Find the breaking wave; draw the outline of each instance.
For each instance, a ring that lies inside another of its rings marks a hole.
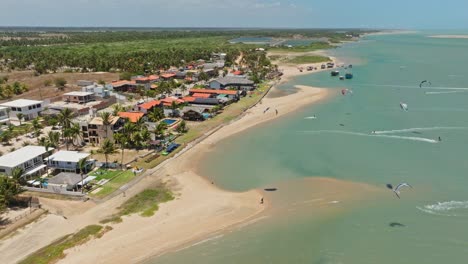
[[[463,210],[464,209],[468,209],[468,201],[448,201],[446,202],[439,202],[435,204],[427,205],[423,207],[417,207],[417,209],[430,214],[448,216],[456,216],[456,214],[451,214],[450,212]]]

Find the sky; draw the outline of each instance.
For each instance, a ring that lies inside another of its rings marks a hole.
[[[377,28],[400,29],[468,29],[468,0],[462,0],[301,0],[0,0],[2,11],[0,17],[0,26],[50,26],[65,27],[69,26],[80,27],[88,26],[95,27],[103,26],[116,27],[242,27],[291,28]]]

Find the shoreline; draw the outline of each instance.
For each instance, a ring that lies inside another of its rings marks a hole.
[[[103,203],[67,201],[58,201],[47,199],[41,199],[43,206],[51,212],[37,223],[25,227],[15,236],[1,242],[0,249],[5,263],[15,263],[37,250],[51,243],[62,236],[75,232],[88,225],[97,223],[115,212],[117,207],[130,197],[158,183],[166,183],[173,191],[176,199],[170,202],[161,204],[155,215],[151,217],[142,217],[138,215],[126,216],[123,222],[118,224],[110,224],[113,229],[101,238],[91,240],[84,244],[66,251],[66,257],[59,262],[66,263],[81,263],[85,259],[95,262],[98,257],[99,263],[138,262],[210,237],[211,235],[254,220],[268,207],[268,201],[260,205],[261,192],[257,190],[240,193],[229,192],[211,184],[208,179],[195,172],[203,153],[209,150],[213,144],[256,125],[270,121],[310,104],[328,98],[329,90],[304,86],[299,86],[296,93],[280,97],[272,98],[264,97],[261,103],[256,104],[241,115],[239,119],[222,127],[187,150],[180,153],[166,163],[147,171],[146,175],[137,183],[126,191],[126,198],[119,194]],[[283,73],[282,83],[301,74],[295,67],[295,71]],[[264,109],[269,106],[273,109],[263,115]],[[122,249],[132,244],[131,252]],[[276,90],[277,83],[268,93]],[[302,74],[312,74],[319,71],[306,72]],[[277,116],[274,109],[279,109]]]
[[[448,39],[468,39],[468,35],[432,35],[427,37],[431,38]]]

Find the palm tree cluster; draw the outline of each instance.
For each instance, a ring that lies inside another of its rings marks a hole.
[[[29,90],[26,84],[15,81],[13,84],[2,84],[2,82],[0,82],[0,99],[8,99],[14,96],[15,95],[19,95],[25,92],[29,91]]]
[[[23,175],[23,169],[17,168],[12,171],[12,176],[10,177],[4,175],[0,175],[0,212],[7,208],[8,206],[23,190],[20,185],[24,182]]]

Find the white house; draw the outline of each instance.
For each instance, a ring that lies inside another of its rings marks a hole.
[[[30,120],[36,118],[43,109],[43,101],[32,100],[26,99],[19,99],[17,100],[16,100],[0,104],[0,106],[7,107],[10,109],[10,118],[18,120],[17,116],[20,112],[24,116],[24,120]]]
[[[103,85],[99,85],[95,83],[94,84],[83,87],[82,88],[82,92],[89,92],[94,93],[95,96],[99,97],[106,98],[110,96],[110,91],[108,86],[104,87]]]
[[[73,91],[75,92],[71,92],[63,94],[63,100],[66,102],[76,103],[83,104],[93,101],[95,101],[94,94],[93,92]]]
[[[47,163],[50,168],[53,168],[62,172],[80,173],[80,170],[78,166],[78,162],[82,159],[90,156],[90,153],[82,153],[75,151],[59,151],[55,153],[47,158]],[[92,169],[94,167],[95,161],[93,160],[88,160],[86,168],[85,173]]]
[[[0,107],[0,124],[2,125],[6,125],[4,124],[8,125],[10,122],[10,120],[8,114],[8,110],[7,112],[8,108],[6,107]]]
[[[44,165],[44,160],[49,154],[53,149],[51,148],[47,151],[45,147],[41,146],[26,146],[22,148],[7,154],[0,157],[0,173],[10,175],[15,168],[19,168],[23,169],[24,175],[32,176],[36,174],[41,174],[45,171],[46,165]]]

